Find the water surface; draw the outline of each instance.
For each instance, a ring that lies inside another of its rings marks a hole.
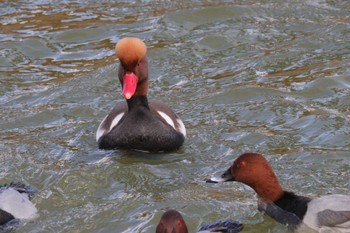
[[[23,223],[13,232],[137,232],[152,233],[163,212],[170,207],[182,212],[191,233],[202,224],[221,219],[232,218],[245,224],[244,232],[288,232],[285,228],[257,211],[255,193],[249,188],[239,183],[207,184],[203,180],[225,170],[237,156],[246,151],[260,151],[270,161],[285,189],[309,196],[315,196],[336,193],[349,194],[350,133],[350,4],[346,1],[227,1],[188,1],[184,2],[164,1],[42,1],[0,1],[0,89],[1,117],[0,182],[21,181],[34,186],[40,191],[33,200],[40,212],[35,220]],[[137,36],[147,43],[150,69],[150,98],[164,101],[180,115],[187,127],[188,137],[180,151],[164,154],[145,154],[128,151],[104,151],[96,148],[95,134],[98,124],[116,103],[123,100],[117,77],[118,62],[114,54],[115,43],[124,36]]]

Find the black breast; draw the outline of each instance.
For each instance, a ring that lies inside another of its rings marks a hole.
[[[14,216],[5,211],[0,209],[0,225],[6,224],[8,222],[14,219]]]
[[[171,126],[162,121],[155,113],[151,112],[148,106],[147,98],[136,97],[128,101],[128,111],[114,128],[107,134],[100,138],[99,143],[99,147],[105,149],[113,149],[117,148],[142,150],[155,152],[160,151],[168,151],[178,149],[183,143],[185,138],[182,134],[178,132]]]
[[[274,203],[282,209],[286,211],[290,212],[296,215],[299,219],[303,219],[307,210],[307,206],[311,199],[307,197],[295,195],[294,193],[285,191],[282,197],[276,201]]]

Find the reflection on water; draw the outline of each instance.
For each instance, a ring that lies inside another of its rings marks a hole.
[[[14,180],[34,185],[40,192],[34,200],[39,210],[39,217],[34,221],[23,223],[16,232],[155,232],[155,225],[166,208],[176,208],[182,213],[192,233],[200,224],[230,217],[245,224],[244,232],[286,232],[286,228],[277,224],[257,211],[256,198],[250,189],[240,184],[209,185],[202,182],[216,171],[224,170],[240,153],[247,151],[260,151],[270,160],[285,188],[306,195],[314,196],[331,193],[349,193],[349,151],[350,113],[349,28],[350,22],[348,1],[327,2],[321,1],[282,2],[261,1],[185,1],[69,1],[0,1],[0,81],[1,125],[0,179],[2,183]],[[113,49],[116,42],[124,36],[136,36],[144,39],[149,48],[148,53],[150,68],[150,98],[163,100],[177,111],[188,128],[188,138],[183,148],[170,154],[142,154],[138,152],[97,150],[94,133],[100,121],[118,100],[123,102],[117,77],[117,61]]]

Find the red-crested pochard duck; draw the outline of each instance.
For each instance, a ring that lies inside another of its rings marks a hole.
[[[118,103],[106,117],[102,121],[97,129],[96,138],[100,149],[113,149],[117,148],[124,149],[130,149],[155,152],[162,151],[169,151],[177,149],[183,144],[186,136],[186,130],[184,125],[180,118],[166,105],[160,101],[148,100],[147,96],[148,92],[148,64],[146,55],[147,49],[145,43],[140,39],[131,37],[127,37],[120,40],[117,44],[115,50],[120,62],[118,74],[119,79],[126,102]]]
[[[18,184],[12,183],[9,185],[0,185],[0,226],[5,224],[15,219],[30,219],[36,216],[37,210],[34,204],[30,200],[32,196],[36,193],[36,190],[28,186],[22,184]]]
[[[231,181],[241,182],[251,187],[259,195],[259,210],[263,210],[266,214],[273,218],[277,221],[298,230],[304,229],[312,229],[318,232],[325,230],[328,232],[350,232],[350,196],[336,194],[323,196],[313,199],[308,197],[302,196],[283,190],[270,164],[261,154],[255,153],[245,153],[236,159],[231,167],[219,177],[210,178],[207,182],[212,183]]]
[[[182,216],[178,211],[174,210],[168,210],[163,214],[159,223],[156,229],[156,233],[188,233],[188,229],[186,224]],[[227,220],[225,221],[219,221],[215,223],[209,225],[205,225],[200,228],[196,233],[209,233],[213,232],[230,233],[237,233],[243,229],[243,225],[235,221],[231,220]]]

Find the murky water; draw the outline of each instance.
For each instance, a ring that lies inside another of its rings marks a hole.
[[[241,152],[260,151],[270,160],[285,189],[309,196],[337,193],[349,194],[350,142],[350,3],[346,1],[236,1],[178,1],[59,1],[37,1],[0,1],[0,89],[1,117],[0,182],[22,181],[41,190],[34,199],[40,215],[33,221],[24,222],[13,232],[137,232],[152,233],[163,211],[168,208],[177,208],[183,215],[192,233],[201,224],[227,218],[232,218],[245,224],[244,232],[287,232],[287,229],[257,211],[255,195],[252,190],[238,183],[212,185],[204,183],[205,178],[224,171]],[[147,43],[150,68],[150,98],[162,100],[171,106],[183,119],[188,131],[187,141],[179,151],[166,154],[145,154],[127,151],[104,151],[96,148],[95,131],[100,121],[118,101],[123,101],[117,77],[117,60],[114,54],[114,44],[123,36],[138,36]]]

